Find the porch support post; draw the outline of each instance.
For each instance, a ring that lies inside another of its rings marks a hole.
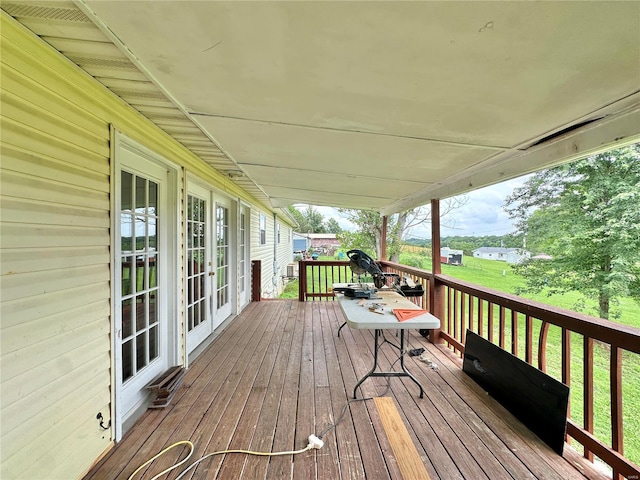
[[[381,256],[380,260],[388,260],[387,255],[387,232],[388,218],[385,214],[382,218],[381,245]]]
[[[444,286],[436,281],[436,275],[441,274],[441,265],[440,252],[441,248],[440,239],[440,206],[439,199],[431,199],[431,226],[432,248],[432,274],[430,278],[429,300],[430,312],[441,321],[441,327],[444,320]],[[442,343],[440,335],[440,328],[431,330],[429,338],[432,343]]]

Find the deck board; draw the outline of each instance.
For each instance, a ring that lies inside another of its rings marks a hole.
[[[86,475],[85,480],[126,479],[141,464],[172,443],[189,439],[196,447],[188,464],[211,452],[233,448],[260,451],[287,451],[305,448],[310,434],[319,434],[337,421],[358,380],[372,365],[373,332],[343,328],[340,337],[335,336],[344,316],[335,302],[304,302],[277,300],[251,303],[188,368],[184,382],[168,408],[147,411],[118,444]],[[460,360],[441,346],[430,345],[417,332],[408,331],[408,348],[424,347],[439,369],[433,370],[415,357],[406,357],[407,367],[425,387],[425,397],[419,399],[418,388],[409,378],[370,378],[358,389],[358,399],[384,395],[392,397],[431,479],[584,479],[569,462],[552,451],[461,371]],[[190,480],[235,478],[244,480],[285,479],[401,479],[401,473],[374,403],[366,399],[351,403],[339,424],[324,434],[325,447],[295,456],[263,457],[229,454],[207,458],[183,477]],[[135,478],[150,478],[185,455],[184,449],[179,448],[159,460]],[[380,365],[387,369],[398,357],[390,344],[380,348]],[[184,466],[166,476],[171,480],[184,470]],[[385,332],[390,342],[399,341],[392,332]]]

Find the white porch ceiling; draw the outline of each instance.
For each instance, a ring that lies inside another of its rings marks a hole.
[[[509,179],[607,147],[640,139],[640,2],[312,2],[118,1],[88,0],[73,2],[1,2],[0,6],[217,169],[225,172],[240,170],[245,175],[236,181],[274,208],[299,203],[379,210],[386,214]]]

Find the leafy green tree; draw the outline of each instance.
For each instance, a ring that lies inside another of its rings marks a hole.
[[[293,206],[289,206],[288,209],[291,214],[298,224],[299,226],[298,232],[303,233],[327,233],[326,227],[325,227],[323,215],[312,206],[308,205],[303,211]]]
[[[325,228],[327,233],[334,233],[336,234],[342,232],[342,229],[339,224],[335,218],[329,218],[325,223]]]
[[[527,283],[522,292],[534,293],[544,291],[550,294],[567,292],[572,290],[581,292],[585,297],[597,300],[599,316],[606,319],[618,316],[611,308],[618,297],[630,296],[640,300],[640,145],[636,144],[596,155],[535,174],[505,201],[505,208],[511,217],[517,221],[517,228],[533,242],[538,250],[549,254],[553,259],[543,261],[531,260],[517,266],[516,270],[525,276]]]
[[[375,258],[380,259],[382,250],[382,215],[378,212],[365,210],[345,209],[337,209],[341,214],[357,227],[355,232],[344,232],[338,236],[343,246],[348,249],[357,248],[364,250]],[[430,207],[419,207],[389,216],[387,220],[387,230],[386,245],[387,255],[390,261],[398,262],[404,241],[404,237],[408,235],[413,227],[430,221]],[[468,199],[464,196],[444,200],[441,205],[441,220],[445,225],[447,215],[452,211],[465,205]]]

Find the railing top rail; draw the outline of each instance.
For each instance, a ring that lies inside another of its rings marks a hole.
[[[387,266],[407,273],[415,276],[427,279],[431,277],[432,273],[426,270],[397,263],[388,261],[379,261],[383,266]]]
[[[558,307],[551,306],[546,304],[507,293],[480,286],[440,274],[435,275],[425,270],[387,261],[379,261],[382,265],[423,278],[434,277],[437,283],[448,286],[486,301],[503,306],[517,312],[530,316],[608,344],[619,347],[632,352],[640,353],[640,329]],[[304,260],[301,264],[333,266],[346,265],[348,261],[340,261]]]
[[[528,315],[586,336],[636,353],[640,353],[640,329],[558,307],[551,306],[543,303],[469,283],[440,274],[435,276],[437,282],[484,300],[500,305],[523,314]]]

